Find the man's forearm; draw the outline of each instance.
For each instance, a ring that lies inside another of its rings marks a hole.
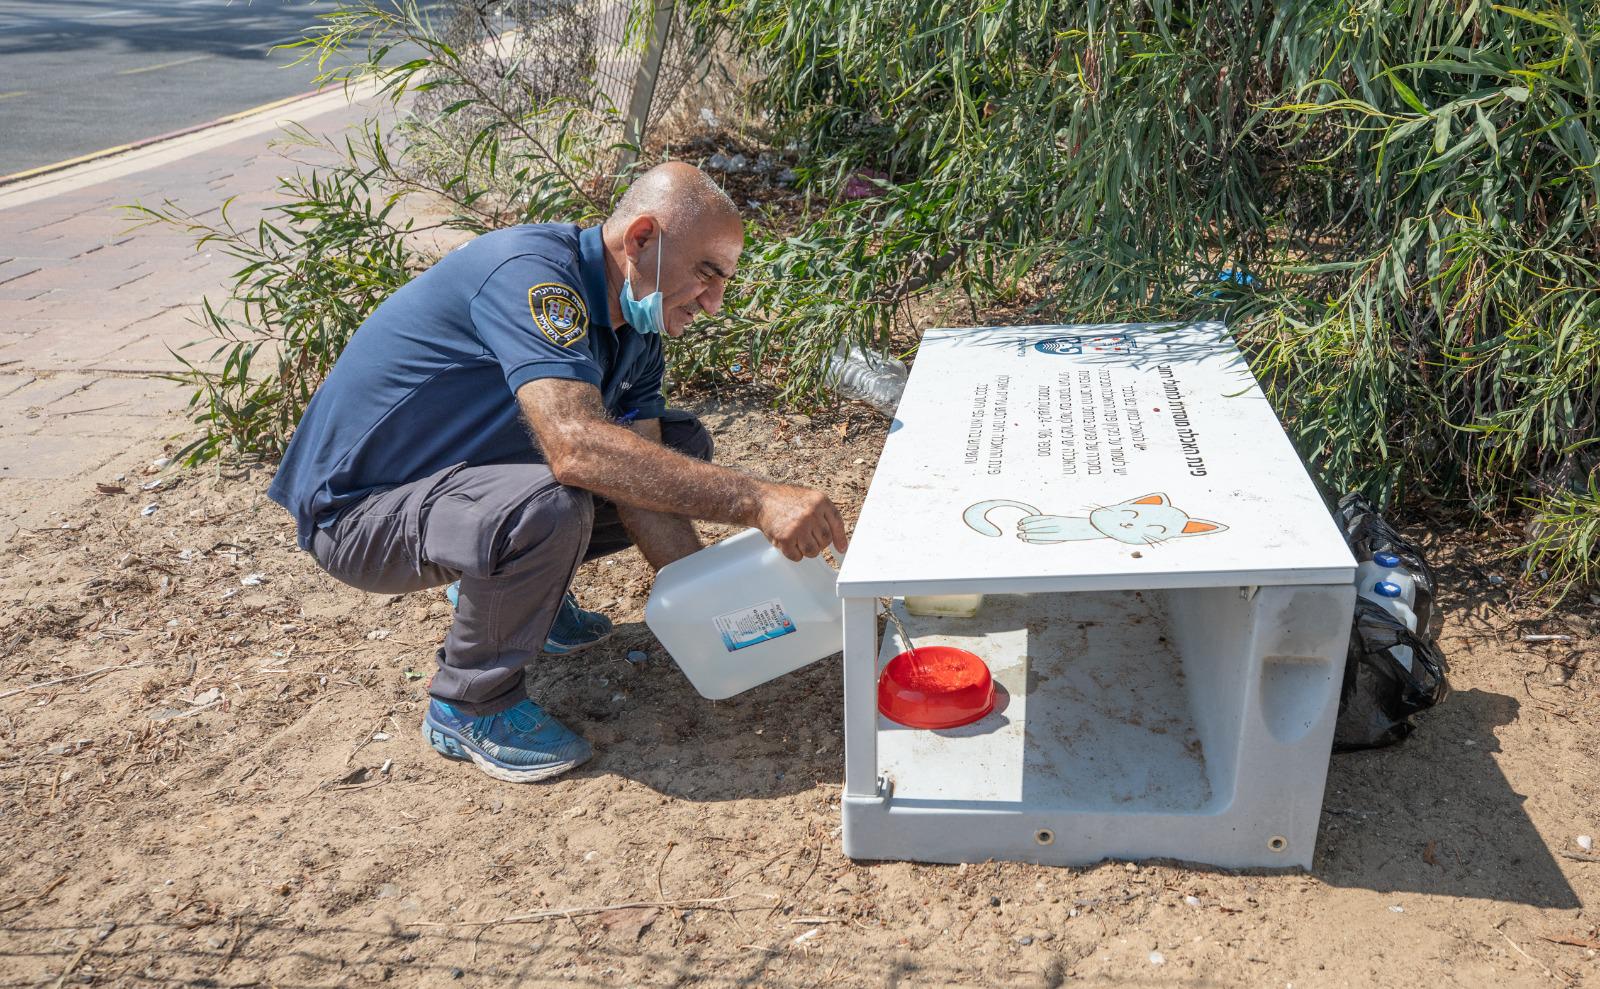
[[[830,544],[843,551],[848,546],[848,534],[842,516],[825,494],[815,489],[772,483],[683,455],[608,421],[599,391],[593,384],[565,379],[534,379],[519,386],[516,395],[526,418],[558,482],[587,489],[615,503],[649,512],[758,527],[787,558],[796,561],[819,554]]]
[[[589,490],[621,506],[693,519],[748,525],[756,524],[760,489],[766,482],[742,473],[689,457],[612,424],[593,424],[586,434],[587,444],[552,465],[562,483]]]
[[[695,519],[755,525],[762,500],[770,486],[758,479],[681,454],[608,420],[598,388],[576,381],[535,379],[517,390],[517,400],[556,478],[563,484],[588,490],[616,504]]]

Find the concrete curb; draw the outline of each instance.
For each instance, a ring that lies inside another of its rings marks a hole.
[[[200,123],[131,142],[98,150],[53,163],[0,176],[0,188],[80,165],[132,151],[238,120],[262,112],[267,112],[303,99],[318,95],[324,91],[325,87],[276,100]]]

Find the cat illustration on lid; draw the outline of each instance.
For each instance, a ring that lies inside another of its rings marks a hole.
[[[1225,531],[1228,527],[1221,523],[1192,517],[1172,504],[1164,493],[1154,493],[1116,504],[1091,508],[1087,517],[1046,515],[1031,505],[1011,500],[987,500],[972,505],[963,512],[964,523],[984,536],[999,537],[1003,531],[988,518],[991,513],[1001,509],[1017,510],[1024,513],[1017,523],[1017,537],[1030,545],[1109,538],[1132,545],[1154,545],[1174,538],[1198,536]]]

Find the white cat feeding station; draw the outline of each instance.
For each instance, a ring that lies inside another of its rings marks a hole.
[[[853,858],[957,862],[1003,859],[1065,865],[1160,856],[1227,867],[1311,866],[1354,597],[1354,560],[1257,384],[1220,323],[936,329],[926,333],[836,586],[844,602],[846,778],[842,802],[844,850]],[[918,646],[950,644],[985,659],[1001,696],[992,713],[965,728],[929,731],[902,727],[877,713],[877,675],[905,647],[891,626],[880,646],[875,598],[890,598]],[[980,594],[985,598],[975,618],[917,617],[904,611],[904,596]]]

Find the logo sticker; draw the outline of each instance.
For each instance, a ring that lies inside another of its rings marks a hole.
[[[588,322],[586,307],[577,293],[567,286],[557,283],[542,283],[529,289],[529,307],[534,324],[551,342],[563,347],[569,347],[581,340],[587,334]]]
[[[1082,353],[1080,338],[1076,337],[1057,337],[1039,341],[1033,346],[1037,351],[1045,354],[1066,355],[1077,355]]]
[[[1111,334],[1090,337],[1068,336],[1051,338],[1039,341],[1034,345],[1034,349],[1042,353],[1056,355],[1081,355],[1087,351],[1095,353],[1128,354],[1137,347],[1131,335],[1121,334]]]

